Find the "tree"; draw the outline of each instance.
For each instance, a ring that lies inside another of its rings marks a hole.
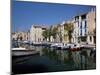
[[[50,43],[50,38],[52,35],[52,27],[48,28],[50,29],[45,30],[42,34],[46,40],[48,37]]]
[[[51,29],[51,36],[53,36],[54,40],[56,39],[57,31],[57,27],[55,27]]]
[[[43,32],[42,34],[43,36],[46,40],[47,41],[48,36],[49,38],[49,30],[48,29],[44,31]]]
[[[66,30],[69,38],[69,42],[71,43],[72,33],[74,28],[72,23],[65,23],[64,26],[64,30]]]

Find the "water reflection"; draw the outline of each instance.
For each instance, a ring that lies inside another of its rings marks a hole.
[[[85,49],[80,51],[76,51],[64,50],[52,50],[48,48],[41,48],[41,51],[39,48],[40,52],[40,55],[42,51],[42,55],[48,56],[47,57],[51,60],[55,60],[58,62],[56,63],[68,65],[73,68],[76,69],[80,69],[78,70],[83,69],[90,69],[95,68],[95,64],[94,66],[95,62],[92,60],[96,60],[94,58],[90,56],[90,54],[91,50],[87,50]]]
[[[13,61],[12,64],[12,70],[13,70],[12,72],[16,74],[25,73],[33,73],[48,72],[63,71],[81,70],[94,69],[96,68],[96,59],[95,54],[92,53],[94,52],[90,52],[92,51],[88,49],[84,49],[79,51],[61,50],[57,50],[53,49],[55,50],[48,48],[50,47],[36,46],[32,47],[35,48],[33,49],[39,51],[39,55],[33,55],[29,57],[30,56],[18,58],[11,60]]]

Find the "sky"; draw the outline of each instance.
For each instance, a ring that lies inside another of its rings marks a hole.
[[[12,32],[21,31],[26,31],[30,29],[30,28],[33,24],[37,25],[41,25],[45,24],[46,26],[55,25],[61,23],[66,20],[66,21],[71,19],[73,17],[79,13],[85,13],[91,10],[91,8],[95,8],[95,6],[85,5],[80,5],[64,4],[48,3],[34,2],[30,2],[20,1],[12,0],[11,11],[11,22]]]

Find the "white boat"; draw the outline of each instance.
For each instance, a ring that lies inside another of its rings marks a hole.
[[[18,42],[20,41],[12,41],[12,49],[11,47],[12,52],[12,56],[23,56],[30,55],[36,53],[36,51],[32,50],[31,50],[25,46],[25,45],[22,41]],[[24,42],[25,42],[25,41],[24,40]],[[21,46],[22,45],[24,46]]]
[[[57,44],[57,48],[63,50],[67,50],[68,48],[67,44],[61,43],[58,45]]]
[[[52,45],[51,43],[51,48],[59,50],[67,50],[68,48],[67,44],[61,43],[53,43]]]
[[[12,50],[28,50],[26,48],[20,47],[18,48],[12,48]]]
[[[12,48],[12,56],[25,56],[29,55],[38,54],[40,52],[33,50],[27,49],[23,47],[15,47],[17,48]]]
[[[57,49],[57,47],[58,43],[52,43],[50,47],[52,48],[50,49]]]

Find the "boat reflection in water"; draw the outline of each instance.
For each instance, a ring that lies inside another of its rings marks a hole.
[[[91,48],[89,51],[89,49],[85,49],[78,51],[63,50],[59,50],[51,49],[48,47],[39,46],[35,46],[34,49],[37,51],[39,51],[39,54],[28,56],[16,58],[15,57],[12,61],[12,72],[15,74],[33,73],[51,72],[64,71],[82,70],[84,70],[95,69],[96,67],[96,57],[95,57],[96,55],[91,52]]]

